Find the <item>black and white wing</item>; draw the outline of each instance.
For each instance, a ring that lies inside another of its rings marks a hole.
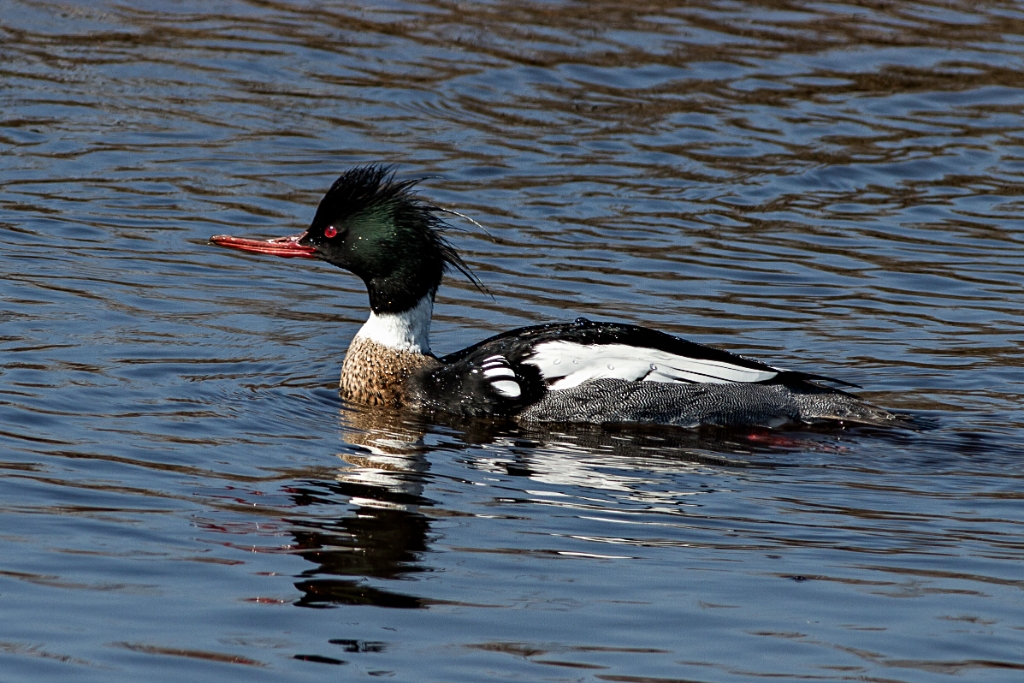
[[[552,391],[571,389],[601,379],[679,384],[785,383],[790,386],[826,378],[783,370],[760,362],[643,327],[592,321],[580,318],[573,323],[535,326],[512,330],[440,359],[440,366],[415,379],[413,390],[420,406],[468,415],[514,414]]]
[[[527,329],[521,331],[532,338],[529,351],[519,360],[536,368],[550,390],[561,390],[599,379],[615,379],[640,382],[716,384],[770,382],[787,372],[760,362],[643,327],[578,319],[574,324]]]

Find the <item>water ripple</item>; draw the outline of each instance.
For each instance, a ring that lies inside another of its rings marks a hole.
[[[2,526],[0,667],[18,680],[163,676],[170,661],[217,681],[269,676],[321,680],[325,663],[352,673],[422,680],[746,680],[755,677],[916,681],[934,674],[1011,681],[1020,669],[1021,439],[1024,131],[1024,13],[1014,3],[910,2],[483,3],[393,2],[367,6],[289,2],[184,2],[168,7],[16,0],[1,17],[0,228],[4,237],[0,292],[0,510]],[[208,246],[212,233],[282,236],[306,226],[322,193],[342,169],[364,162],[395,163],[400,177],[423,177],[423,196],[484,223],[486,234],[465,223],[450,236],[494,298],[453,277],[440,291],[433,347],[442,354],[516,325],[584,316],[640,323],[787,366],[856,381],[872,401],[916,413],[927,430],[892,435],[868,430],[728,433],[651,430],[529,430],[507,425],[429,423],[343,407],[334,389],[343,349],[366,315],[362,283],[326,264],[262,260]]]

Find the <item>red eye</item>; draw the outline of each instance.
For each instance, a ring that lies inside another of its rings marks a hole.
[[[334,238],[337,234],[337,229],[333,226],[327,226],[324,230],[324,234],[326,238]]]

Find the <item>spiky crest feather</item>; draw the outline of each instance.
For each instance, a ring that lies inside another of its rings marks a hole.
[[[398,229],[414,231],[423,236],[432,250],[441,258],[444,272],[459,270],[479,291],[486,292],[486,288],[465,263],[442,233],[452,227],[435,213],[446,211],[422,199],[413,192],[422,179],[396,180],[394,166],[381,164],[371,164],[350,169],[336,180],[321,201],[310,227],[310,232],[322,232],[329,224],[341,224],[369,215],[386,215]],[[436,294],[436,284],[430,294]]]

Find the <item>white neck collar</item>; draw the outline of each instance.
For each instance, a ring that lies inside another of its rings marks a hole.
[[[373,341],[393,350],[422,354],[430,354],[429,333],[432,316],[433,297],[427,294],[414,307],[401,313],[371,313],[369,318],[360,329],[356,336]]]

